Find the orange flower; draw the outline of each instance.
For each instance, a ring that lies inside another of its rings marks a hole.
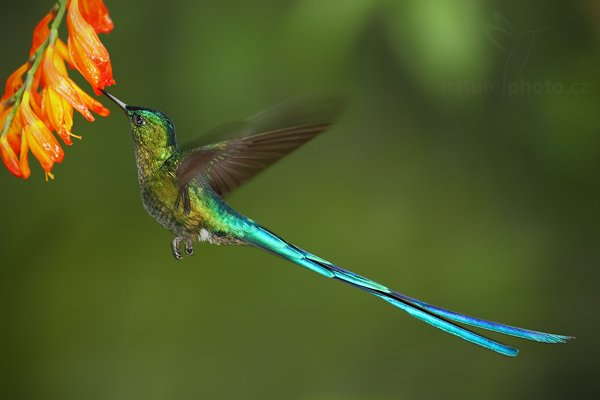
[[[33,111],[30,104],[30,91],[24,92],[19,111],[23,126],[23,135],[22,139],[26,146],[28,146],[32,153],[38,160],[45,171],[49,174],[55,162],[60,163],[64,157],[64,153],[58,142],[50,130]]]
[[[12,124],[5,137],[7,138],[8,142],[15,153],[20,152],[21,146],[22,126],[20,118],[17,114],[13,120]]]
[[[42,113],[48,121],[48,125],[57,132],[65,144],[70,145],[72,144],[71,136],[80,137],[72,134],[71,130],[73,123],[73,109],[67,101],[55,91],[49,88],[45,88],[42,93]]]
[[[6,100],[13,96],[19,89],[23,83],[22,78],[23,74],[27,71],[29,67],[29,63],[25,63],[19,67],[16,71],[11,74],[7,80],[4,94],[1,100]]]
[[[85,0],[80,3],[81,9],[81,14],[86,21],[93,27],[96,33],[109,33],[115,27],[109,15],[107,9],[102,0]]]
[[[11,173],[17,177],[24,178],[20,168],[19,163],[19,159],[17,155],[20,149],[20,145],[18,146],[14,146],[9,139],[10,137],[8,134],[0,137],[0,156],[2,160]],[[5,119],[12,109],[12,107],[7,108],[9,109],[4,110],[0,116],[0,124],[4,124]],[[13,143],[16,145],[17,143]]]
[[[80,12],[79,7],[78,0],[71,0],[67,17],[67,25],[69,33],[68,46],[69,53],[71,60],[74,65],[87,81],[91,84],[94,91],[97,95],[101,94],[100,90],[115,83],[112,74],[112,68],[109,55],[106,49],[100,41],[94,29],[83,17]]]
[[[23,178],[23,175],[19,166],[19,159],[18,157],[8,142],[8,139],[3,135],[0,139],[0,155],[5,165],[12,174],[17,177]]]
[[[36,26],[34,30],[32,42],[32,46],[30,50],[30,56],[34,54],[37,50],[44,42],[48,37],[50,32],[49,31],[48,24],[52,21],[55,16],[55,11],[51,11],[46,15],[42,19]]]
[[[79,87],[80,86],[75,85],[75,89],[86,106],[91,110],[97,114],[104,117],[110,115],[110,110],[104,107],[100,102],[93,98]]]
[[[30,169],[28,159],[29,146],[27,141],[27,137],[25,135],[21,135],[20,151],[19,160],[19,167],[23,178],[26,179],[30,176]],[[19,117],[20,120],[20,114]],[[47,171],[46,172],[47,175]]]
[[[55,53],[53,46],[49,46],[46,51],[43,66],[44,81],[47,86],[47,90],[51,90],[60,95],[73,107],[79,112],[89,121],[94,121],[94,118],[87,107],[82,100],[75,88],[77,85],[67,76],[67,72],[58,52]]]
[[[53,131],[68,145],[72,145],[72,137],[81,138],[72,133],[74,108],[88,120],[94,121],[91,111],[106,117],[110,112],[98,101],[86,93],[69,77],[65,63],[77,68],[99,95],[99,89],[114,84],[110,59],[106,50],[99,40],[97,34],[109,32],[114,27],[102,0],[70,0],[69,2],[59,1],[55,9],[46,15],[35,27],[28,61],[7,78],[5,90],[0,102],[0,158],[13,175],[25,179],[31,175],[28,158],[30,150],[46,173],[46,179],[53,178],[52,167],[63,160],[64,153]],[[51,29],[57,29],[60,22],[56,20],[64,15],[67,7],[67,22],[69,33],[68,45],[56,36],[55,30],[51,36]]]
[[[67,46],[61,39],[57,39],[55,46],[56,50],[62,59],[68,62],[68,63],[71,68],[75,68],[74,67],[71,62]]]

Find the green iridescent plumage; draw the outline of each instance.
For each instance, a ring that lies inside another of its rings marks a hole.
[[[571,337],[528,330],[481,319],[443,309],[409,297],[331,263],[291,244],[250,219],[239,214],[223,200],[223,196],[328,128],[335,119],[339,109],[337,102],[322,103],[315,108],[293,103],[259,114],[237,128],[243,135],[232,139],[219,141],[185,151],[181,150],[176,141],[174,126],[168,116],[158,111],[145,108],[128,106],[110,94],[105,93],[125,111],[129,119],[134,143],[139,182],[144,206],[151,216],[176,236],[171,245],[176,258],[183,258],[182,243],[186,255],[193,254],[193,241],[207,241],[214,244],[237,244],[252,245],[277,255],[329,278],[338,280],[372,294],[405,311],[412,316],[444,331],[503,355],[516,356],[518,350],[485,337],[459,326],[455,322],[530,340],[549,343],[563,343]]]

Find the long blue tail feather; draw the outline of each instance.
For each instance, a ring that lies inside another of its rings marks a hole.
[[[287,242],[264,228],[256,226],[256,230],[249,236],[245,238],[248,242],[259,247],[321,274],[327,277],[342,281],[372,294],[401,309],[412,316],[448,333],[455,335],[463,339],[503,355],[514,356],[518,355],[518,350],[509,346],[487,338],[455,324],[452,321],[529,340],[548,343],[564,343],[572,337],[534,331],[498,323],[465,315],[434,306],[390,289],[369,279],[344,269],[305,251]]]
[[[464,324],[504,334],[538,342],[551,343],[564,343],[574,337],[555,334],[545,333],[512,326],[494,322],[458,313],[436,306],[431,305],[416,299],[394,292],[395,295],[402,297],[419,305],[425,309],[439,316]]]

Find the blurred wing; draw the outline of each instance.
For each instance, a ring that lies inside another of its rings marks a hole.
[[[304,100],[293,100],[275,107],[248,119],[239,131],[243,134],[250,135],[223,141],[189,151],[176,170],[179,184],[183,192],[188,184],[197,177],[204,179],[218,195],[224,196],[303,144],[309,141],[332,125],[339,114],[343,103],[340,99],[331,99],[325,102],[321,101],[309,104]]]
[[[179,165],[177,172],[180,187],[184,187],[196,177],[203,177],[215,192],[223,196],[244,183],[283,157],[310,140],[330,126],[329,124],[316,124],[291,127],[259,134],[206,146],[190,153]]]

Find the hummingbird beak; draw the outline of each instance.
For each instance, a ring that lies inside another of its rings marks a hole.
[[[126,112],[127,112],[127,104],[117,98],[111,94],[101,89],[100,89],[105,96],[106,96],[116,104],[122,109]]]

